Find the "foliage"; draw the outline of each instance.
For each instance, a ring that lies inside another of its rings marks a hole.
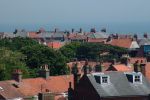
[[[30,47],[32,46],[27,46],[21,49],[21,52],[27,56],[26,62],[27,66],[30,66],[28,67],[32,69],[34,68],[38,68],[43,65],[46,64],[50,66],[51,74],[51,75],[55,75],[66,74],[67,70],[66,69],[66,64],[65,57],[58,51],[53,50],[53,49],[43,45],[33,45],[35,46]]]
[[[34,40],[29,38],[16,37],[11,39],[9,38],[0,39],[0,47],[6,47],[10,49],[10,50],[17,51],[26,46],[32,46],[38,44],[38,42]]]
[[[81,43],[79,42],[74,42],[69,44],[68,44],[61,48],[60,49],[59,51],[66,57],[67,61],[69,61],[74,58],[76,58],[77,53],[76,55],[77,51],[78,47],[79,48]]]
[[[75,44],[77,43],[71,43],[67,45],[60,49],[60,50],[64,56],[70,60],[73,58],[76,58],[80,60],[80,59],[84,59],[86,58],[92,60],[105,60],[103,61],[110,60],[115,58],[117,59],[123,54],[127,52],[127,50],[125,48],[117,47],[109,45],[102,44],[98,43],[78,43],[78,45]],[[105,55],[101,55],[106,52],[107,52],[109,53]]]
[[[0,80],[11,79],[11,75],[14,69],[21,69],[23,72],[23,77],[27,77],[29,76],[28,74],[28,70],[24,61],[25,57],[22,53],[18,52],[14,52],[5,48],[0,48],[0,57],[1,55],[0,62]]]

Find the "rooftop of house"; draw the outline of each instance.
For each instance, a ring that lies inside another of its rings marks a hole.
[[[97,32],[95,33],[91,33],[87,35],[87,37],[92,38],[103,38],[107,39],[109,35],[107,33],[101,32]]]
[[[6,100],[11,99],[14,98],[12,99],[17,98],[21,98],[25,96],[12,85],[8,82],[4,81],[2,82],[0,82],[0,95],[3,97],[5,97],[5,99],[8,99]],[[12,91],[13,91],[13,92],[12,93]]]
[[[1,88],[1,84],[5,84],[5,88],[7,88],[7,87],[11,89],[12,88],[13,90],[11,91],[19,91],[19,93],[20,93],[26,97],[37,95],[39,93],[49,91],[49,92],[58,93],[63,93],[68,91],[69,83],[69,82],[73,82],[73,75],[63,75],[59,76],[51,76],[46,79],[44,78],[36,78],[22,79],[22,81],[21,82],[17,82],[14,80],[2,81],[0,82],[0,86]],[[6,91],[5,90],[5,94],[14,93],[9,91],[8,91],[9,89]],[[18,95],[17,97],[19,97]]]
[[[106,39],[100,38],[88,38],[87,42],[100,43],[105,43]]]
[[[130,67],[128,66],[127,66],[124,64],[114,64],[116,65],[112,65],[106,70],[109,71],[113,71],[126,72],[130,72],[134,70]]]
[[[48,41],[47,46],[52,48],[57,49],[61,48],[63,45],[61,42],[57,41],[52,41],[54,42],[49,42]]]
[[[108,76],[109,82],[105,84],[102,84],[96,81],[98,80],[96,79],[95,74],[88,74],[87,76],[92,85],[97,92],[100,96],[101,97],[111,97],[116,96],[114,97],[127,96],[139,96],[140,94],[140,96],[144,95],[142,96],[149,95],[150,93],[150,84],[144,77],[141,73],[136,73],[132,72],[128,73],[118,72],[106,72],[103,74],[96,74],[96,76],[101,76],[99,77],[106,76],[104,77]],[[141,79],[142,80],[138,83],[139,82],[132,82],[132,78],[128,78],[128,74],[130,77],[130,75],[134,77],[134,75],[140,75]]]
[[[73,66],[77,63],[77,66],[79,70],[79,73],[82,73],[82,69],[85,64],[86,61],[76,61],[78,62],[74,61],[75,62],[71,62],[67,63],[68,66],[71,70]],[[102,64],[102,71],[106,71],[106,69],[112,64],[109,62],[105,62],[103,63]],[[98,63],[99,62],[89,61],[88,62],[88,66],[90,66],[94,71],[94,68]]]
[[[139,63],[142,62],[143,63],[147,63],[147,59],[143,57],[133,57],[129,58],[129,63],[133,64],[137,61],[139,61]]]
[[[150,39],[148,38],[142,38],[144,39],[139,39],[138,42],[139,46],[146,45],[150,45]]]
[[[122,39],[113,39],[106,44],[109,44],[115,46],[126,48],[139,48],[139,46],[136,41],[134,41],[130,38],[124,38]]]

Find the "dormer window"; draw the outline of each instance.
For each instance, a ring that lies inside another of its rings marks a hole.
[[[96,74],[95,72],[94,76],[97,83],[102,84],[107,84],[111,81],[108,80],[110,79],[109,76],[104,74],[105,73],[101,74],[103,73],[99,74],[98,73]]]
[[[108,83],[108,77],[104,76],[106,77],[102,77],[102,83]]]
[[[136,83],[142,83],[142,75],[139,71],[138,73],[132,72],[134,73],[126,73],[127,78],[129,82]]]
[[[133,78],[135,83],[139,83],[140,82],[141,84],[142,80],[142,79],[141,75],[135,75],[134,78]]]

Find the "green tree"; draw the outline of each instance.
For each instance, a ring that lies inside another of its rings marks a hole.
[[[0,47],[6,47],[10,49],[10,50],[17,51],[26,46],[31,46],[39,44],[38,43],[38,42],[34,40],[29,38],[16,37],[14,38],[5,38],[0,40]]]
[[[0,77],[1,75],[0,80],[2,80],[11,79],[11,75],[14,69],[21,69],[23,72],[23,77],[29,77],[29,75],[28,70],[24,61],[25,59],[25,57],[22,53],[18,52],[14,52],[5,48],[0,48],[0,57],[1,55],[0,60]]]
[[[57,75],[66,74],[67,72],[66,62],[65,57],[60,53],[62,52],[56,51],[53,49],[43,45],[35,45],[33,46],[27,46],[21,49],[21,52],[25,55],[27,56],[26,62],[27,66],[30,66],[28,67],[32,69],[36,68],[40,68],[39,67],[46,64],[50,66],[51,75]]]

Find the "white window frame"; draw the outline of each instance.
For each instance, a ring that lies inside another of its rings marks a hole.
[[[110,77],[108,76],[101,76],[100,80],[101,79],[100,83],[101,81],[101,84],[109,84],[110,82]],[[107,80],[107,82],[103,82],[103,78],[106,78]]]
[[[133,75],[133,83],[142,83],[142,75]],[[139,81],[136,81],[136,79],[139,79]],[[140,78],[135,78],[138,77]]]

